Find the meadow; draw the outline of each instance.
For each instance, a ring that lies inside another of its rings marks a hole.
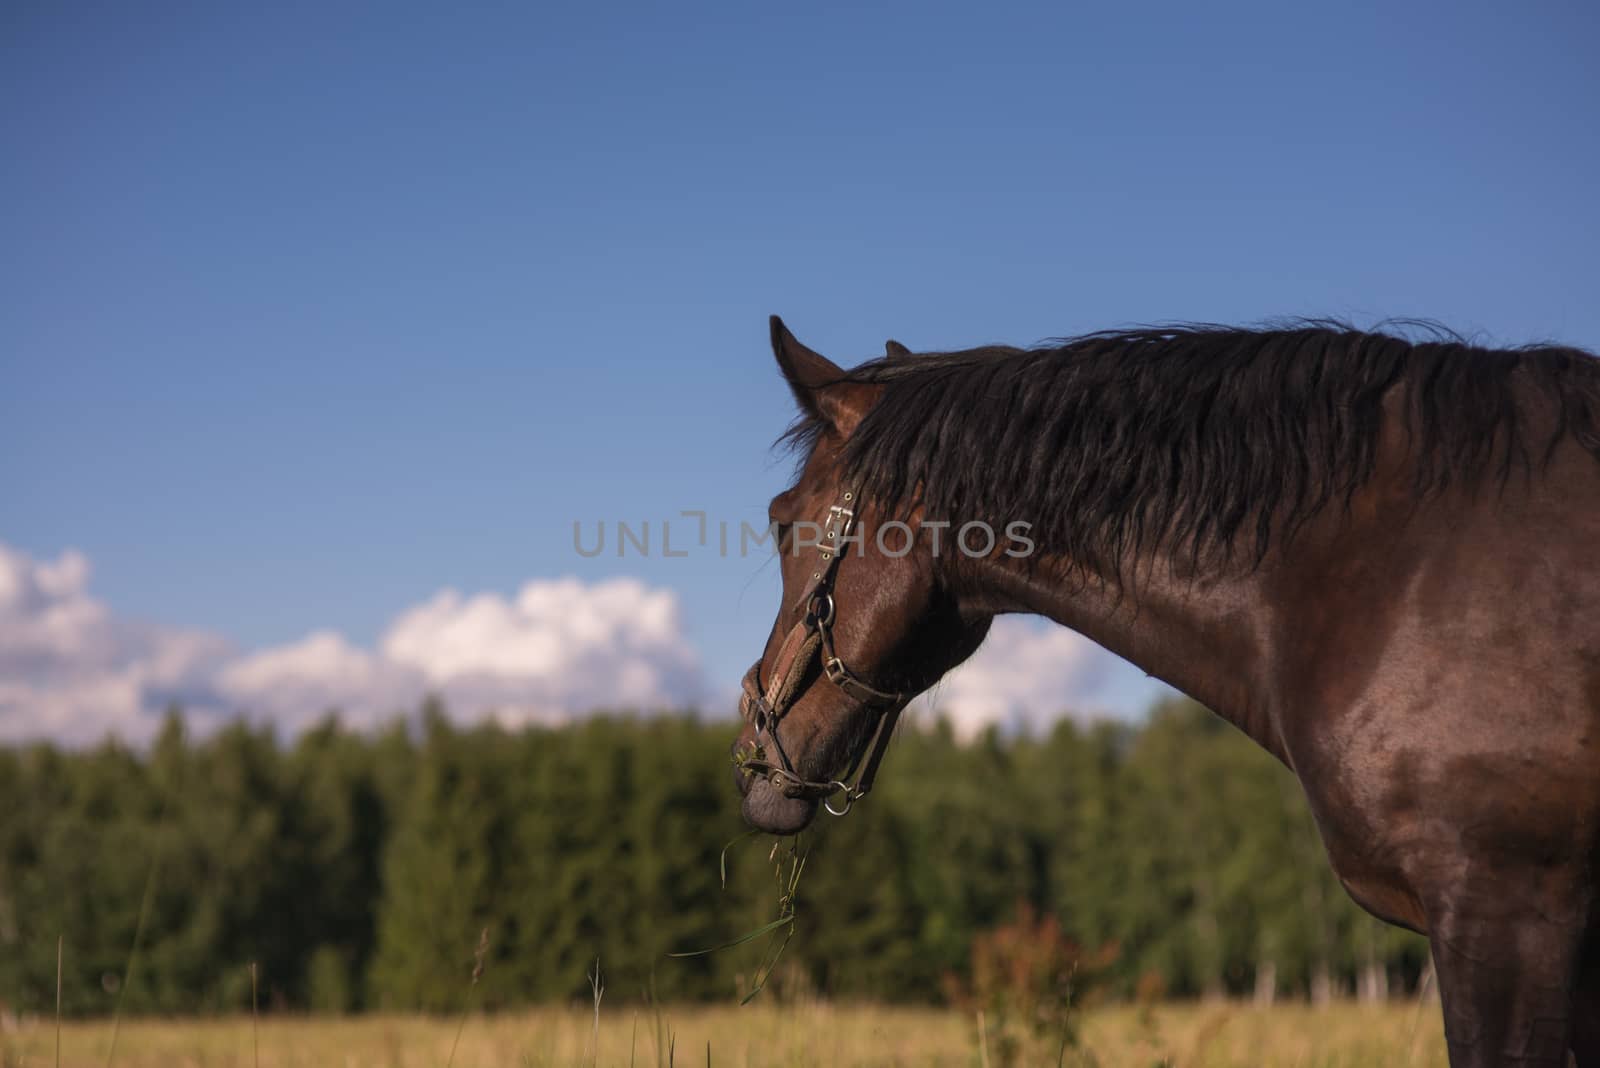
[[[424,716],[424,730],[359,736],[328,725],[285,745],[241,726],[192,742],[175,718],[149,752],[0,747],[0,1068],[56,1065],[55,1006],[62,1006],[60,1065],[199,1068],[556,1066],[769,1065],[1377,1066],[1445,1064],[1437,1003],[1417,998],[1427,944],[1360,914],[1329,874],[1298,787],[1280,766],[1196,705],[1158,708],[1147,723],[959,745],[947,730],[909,731],[896,742],[904,767],[936,769],[943,787],[927,797],[911,776],[887,776],[869,813],[808,832],[798,896],[773,883],[800,845],[745,839],[726,774],[725,723],[597,717],[566,729],[455,730],[442,715]],[[764,973],[774,981],[748,1008],[734,1003]],[[783,911],[791,927],[745,943]],[[589,975],[610,991],[593,1012]],[[1251,1000],[1263,988],[1279,998],[1270,1009]]]
[[[754,1068],[801,1066],[960,1066],[1045,1065],[1207,1068],[1363,1068],[1367,1066],[1444,1066],[1446,1061],[1437,1003],[1395,1000],[1386,1004],[1336,1003],[1318,1008],[1301,1003],[1262,1008],[1239,1002],[1171,1003],[1154,1007],[1108,1006],[1077,1015],[1065,1047],[1060,1036],[1020,1035],[952,1010],[825,1003],[707,1007],[600,1009],[577,1005],[471,1017],[425,1016],[292,1017],[123,1020],[113,1062],[121,1068],[322,1068],[473,1068],[583,1066],[727,1065]],[[56,1036],[53,1020],[39,1017],[0,1037],[0,1067],[53,1066]],[[62,1025],[60,1064],[66,1068],[102,1068],[111,1049],[112,1022],[77,1022]]]

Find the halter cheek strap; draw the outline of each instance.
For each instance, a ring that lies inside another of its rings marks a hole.
[[[846,666],[835,650],[832,629],[834,621],[833,581],[854,521],[853,493],[846,492],[842,503],[831,507],[823,531],[818,563],[798,602],[807,605],[803,619],[789,631],[775,656],[770,682],[763,688],[760,678],[762,661],[758,659],[743,679],[740,712],[754,727],[758,747],[768,738],[778,761],[768,759],[761,750],[739,764],[749,774],[764,772],[769,782],[788,797],[821,800],[830,813],[841,816],[869,792],[899,715],[910,696],[881,690],[868,684]],[[796,771],[778,736],[778,724],[799,699],[811,666],[820,655],[823,675],[858,706],[876,711],[875,730],[866,748],[858,751],[840,780],[807,780]],[[842,793],[843,807],[835,808],[833,798]]]

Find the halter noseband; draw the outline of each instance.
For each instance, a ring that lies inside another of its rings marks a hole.
[[[869,792],[900,713],[909,698],[906,694],[881,691],[866,683],[843,663],[835,651],[832,634],[835,612],[832,590],[835,575],[854,521],[854,493],[845,492],[842,504],[831,506],[824,526],[818,565],[797,602],[807,605],[804,617],[788,633],[777,654],[770,683],[763,689],[760,680],[762,660],[758,659],[743,679],[740,712],[754,726],[757,754],[740,761],[741,770],[751,773],[764,771],[769,782],[787,797],[819,799],[830,813],[841,816]],[[820,652],[823,675],[859,707],[876,710],[877,724],[868,746],[856,753],[841,780],[807,780],[797,773],[778,736],[778,724],[799,698],[810,666]],[[778,764],[764,757],[763,736],[769,736]],[[843,793],[843,808],[834,808],[832,797]],[[853,785],[850,781],[860,767],[860,774]]]

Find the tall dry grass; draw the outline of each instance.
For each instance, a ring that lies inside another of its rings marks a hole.
[[[114,1062],[122,1068],[436,1068],[454,1058],[455,1068],[542,1068],[546,1066],[695,1066],[706,1063],[753,1068],[823,1065],[843,1068],[1002,1065],[998,1036],[991,1025],[980,1048],[977,1019],[952,1010],[815,1003],[786,1006],[759,1003],[744,1007],[684,1007],[607,1010],[596,1019],[594,1006],[549,1007],[522,1013],[471,1017],[460,1031],[457,1019],[410,1016],[260,1018],[257,1051],[251,1017],[183,1020],[123,1019]],[[1050,1036],[1015,1035],[1010,1055],[1013,1064],[1151,1068],[1157,1064],[1182,1068],[1390,1068],[1442,1068],[1447,1064],[1436,1005],[1419,1014],[1411,1004],[1260,1007],[1231,1003],[1095,1008],[1079,1014],[1074,1043],[1063,1052]],[[54,1060],[54,1021],[42,1018],[0,1038],[0,1066],[43,1068]],[[62,1029],[61,1064],[67,1068],[105,1065],[113,1026],[106,1022],[66,1022]]]

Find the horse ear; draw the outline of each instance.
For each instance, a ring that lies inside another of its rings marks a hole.
[[[779,366],[801,406],[813,411],[815,393],[844,376],[843,370],[825,357],[807,347],[794,336],[778,316],[770,316],[771,344]]]
[[[770,318],[771,341],[775,357],[783,374],[803,411],[830,424],[846,438],[855,428],[876,396],[877,386],[843,381],[847,373],[825,357],[802,344],[788,329],[779,317],[774,315]]]
[[[901,358],[913,355],[907,347],[895,340],[891,339],[885,343],[886,356],[890,358]]]

